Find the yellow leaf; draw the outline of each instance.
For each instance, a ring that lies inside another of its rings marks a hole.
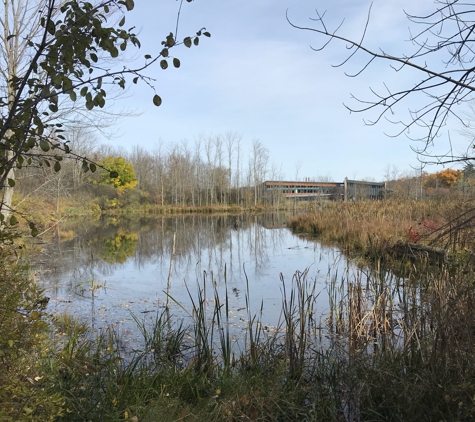
[[[14,341],[12,340],[10,340],[8,341],[9,347],[13,347],[14,343]]]
[[[32,313],[31,311],[30,317],[31,319],[35,320],[39,318],[39,312],[35,311],[33,311]]]
[[[125,411],[124,414],[124,418],[127,419],[129,418],[129,415],[127,411]]]

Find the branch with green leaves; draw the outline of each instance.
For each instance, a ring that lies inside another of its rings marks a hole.
[[[182,41],[176,40],[179,18],[178,16],[175,34],[171,32],[165,36],[159,47],[159,51],[144,55],[144,62],[136,67],[126,67],[120,62],[121,54],[132,48],[140,49],[141,44],[133,28],[125,29],[126,14],[134,9],[134,0],[105,0],[95,4],[85,1],[74,0],[66,1],[46,0],[40,9],[39,26],[34,36],[26,37],[26,46],[29,50],[29,63],[22,68],[21,74],[11,74],[9,79],[5,81],[7,95],[0,98],[0,189],[11,188],[16,184],[14,178],[9,176],[13,170],[29,165],[51,165],[55,171],[60,171],[62,159],[69,158],[81,161],[84,172],[96,170],[97,164],[87,158],[76,155],[70,148],[63,134],[66,129],[58,116],[65,101],[89,110],[102,109],[106,105],[108,92],[112,89],[125,90],[129,83],[129,76],[133,85],[144,81],[152,90],[152,101],[155,106],[161,106],[162,100],[153,85],[154,80],[146,74],[146,70],[157,64],[165,71],[171,63],[176,69],[182,64],[178,58],[171,55],[171,50],[180,45],[188,47],[198,46],[201,36],[209,37],[210,33],[201,28],[194,36],[186,36]],[[3,41],[8,45],[26,34],[9,33]],[[1,202],[0,211],[12,205]],[[121,68],[114,68],[116,62]]]

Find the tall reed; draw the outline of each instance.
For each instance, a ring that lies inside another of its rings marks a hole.
[[[247,317],[239,329],[242,334],[241,342],[232,340],[229,294],[226,276],[221,286],[204,272],[194,295],[189,289],[191,305],[187,322],[178,321],[165,310],[157,315],[151,327],[134,317],[143,336],[143,345],[132,353],[121,347],[121,340],[114,332],[105,330],[95,338],[78,329],[70,329],[61,337],[60,360],[50,360],[49,379],[55,380],[49,388],[65,398],[65,414],[58,420],[130,420],[134,416],[143,421],[209,420],[213,421],[264,420],[340,421],[345,420],[368,421],[473,420],[475,412],[475,318],[472,308],[475,295],[470,264],[456,265],[447,262],[435,268],[428,260],[420,259],[404,277],[385,272],[383,265],[340,272],[329,270],[326,287],[330,297],[330,310],[324,322],[314,320],[319,313],[317,281],[309,278],[307,271],[295,273],[289,286],[282,277],[282,319],[272,334],[264,328],[265,309],[260,306],[254,314],[250,306],[250,282],[248,278],[246,295]]]

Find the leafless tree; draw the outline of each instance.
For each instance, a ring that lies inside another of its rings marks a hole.
[[[347,75],[356,78],[376,61],[387,61],[398,75],[413,71],[418,77],[418,81],[401,89],[393,90],[387,82],[382,90],[371,88],[372,98],[363,99],[352,96],[356,103],[346,106],[351,112],[376,112],[375,117],[365,123],[373,125],[384,119],[396,124],[398,129],[391,136],[404,134],[413,140],[423,142],[418,146],[412,146],[421,161],[439,164],[471,160],[475,158],[473,149],[475,145],[472,138],[471,147],[466,153],[460,153],[453,150],[449,134],[447,153],[434,153],[432,149],[437,138],[442,136],[442,130],[449,120],[457,120],[462,126],[467,126],[462,107],[473,100],[475,89],[475,53],[474,49],[475,35],[475,5],[471,2],[456,0],[436,0],[433,10],[425,14],[415,15],[404,12],[410,24],[409,41],[413,48],[411,54],[393,54],[382,49],[374,49],[368,46],[367,34],[370,29],[372,6],[369,8],[366,21],[361,31],[361,36],[357,39],[345,35],[343,21],[333,27],[328,26],[329,20],[324,12],[317,10],[310,26],[297,25],[287,13],[288,22],[295,28],[321,35],[320,43],[311,48],[315,51],[321,51],[339,42],[347,49],[348,55],[336,67],[345,66],[352,58],[364,56],[366,60],[358,71]],[[408,114],[404,120],[394,120],[393,111],[402,104],[409,108]]]
[[[257,204],[260,198],[259,185],[264,182],[267,172],[267,166],[269,157],[269,153],[268,149],[264,146],[260,140],[255,139],[252,146],[250,168],[252,171],[252,181],[254,189],[254,205],[258,205]]]
[[[229,177],[228,184],[228,202],[232,202],[231,196],[231,192],[233,187],[233,177],[235,173],[233,169],[234,158],[236,150],[236,142],[238,141],[239,135],[235,132],[228,131],[224,135],[224,140],[226,148],[227,153],[228,177]]]
[[[303,164],[303,161],[299,159],[295,164],[295,179],[293,180],[298,181],[299,179],[299,174]]]

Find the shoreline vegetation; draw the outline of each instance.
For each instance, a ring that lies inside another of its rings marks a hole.
[[[34,221],[40,232],[46,230],[59,221],[73,220],[79,218],[87,218],[91,220],[97,220],[102,217],[128,217],[132,216],[145,217],[163,217],[175,215],[198,214],[233,214],[275,212],[290,212],[294,210],[305,212],[315,207],[302,202],[296,206],[293,202],[283,203],[278,206],[268,206],[260,204],[246,206],[233,204],[217,204],[201,206],[195,206],[187,205],[183,206],[150,204],[133,204],[126,207],[103,209],[93,200],[89,197],[78,199],[62,199],[55,208],[47,198],[40,196],[34,196],[19,202],[14,208],[21,218],[17,218],[21,228],[26,228],[29,221]]]
[[[259,310],[247,310],[247,329],[239,346],[231,339],[228,324],[228,292],[217,292],[214,282],[203,280],[214,292],[214,306],[206,308],[202,290],[189,288],[193,304],[188,327],[165,312],[157,313],[154,324],[148,326],[138,317],[134,317],[143,338],[142,346],[133,351],[125,350],[118,335],[112,329],[98,333],[67,315],[53,317],[47,313],[47,301],[29,278],[28,269],[20,266],[15,255],[4,249],[0,270],[1,317],[0,334],[0,381],[4,387],[0,397],[0,419],[24,421],[257,421],[471,421],[475,416],[475,317],[472,307],[475,297],[472,254],[474,241],[472,204],[469,200],[421,200],[312,204],[313,211],[293,216],[288,225],[294,231],[337,246],[362,263],[356,277],[348,278],[344,274],[326,281],[331,308],[326,321],[314,321],[316,282],[298,271],[294,276],[291,291],[282,290],[282,319],[278,330],[269,334],[261,323]],[[397,254],[397,247],[406,243],[447,250],[447,257],[436,264],[425,254]]]

